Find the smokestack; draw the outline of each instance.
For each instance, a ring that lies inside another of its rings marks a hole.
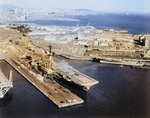
[[[51,49],[52,47],[50,43],[49,47],[49,51],[51,54]]]

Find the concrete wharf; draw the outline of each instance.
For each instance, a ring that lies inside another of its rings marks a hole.
[[[91,60],[89,61],[93,60],[93,57],[87,56],[80,56],[74,55],[64,54],[60,54],[61,56],[71,60],[88,60],[86,61]]]
[[[25,78],[31,83],[40,91],[47,97],[55,104],[60,108],[74,105],[80,104],[84,102],[82,99],[72,93],[67,89],[66,89],[57,83],[49,79],[44,80],[46,81],[41,81],[31,74],[26,70],[21,68],[17,66],[11,58],[5,58],[6,61],[14,68]]]

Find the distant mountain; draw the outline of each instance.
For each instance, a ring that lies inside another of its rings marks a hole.
[[[86,9],[75,9],[75,11],[84,12],[90,14],[99,14],[101,12],[92,10]]]
[[[74,10],[79,11],[90,12],[94,12],[94,11],[87,9],[76,9]]]
[[[1,6],[0,4],[0,9],[12,9],[19,8],[15,6],[10,4],[2,4]]]

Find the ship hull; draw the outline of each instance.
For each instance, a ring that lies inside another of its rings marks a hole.
[[[108,64],[121,65],[134,66],[143,66],[145,64],[143,63],[138,63],[134,61],[110,61],[104,60],[100,60],[100,63]]]

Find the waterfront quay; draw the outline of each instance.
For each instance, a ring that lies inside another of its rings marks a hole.
[[[58,69],[53,59],[53,53],[51,50],[51,46],[49,46],[49,50],[46,50],[40,47],[36,46],[32,44],[32,38],[29,36],[21,36],[21,38],[18,34],[18,38],[13,40],[9,38],[6,40],[2,40],[0,46],[1,47],[0,52],[0,56],[1,60],[3,58],[25,78],[32,84],[47,97],[55,104],[60,108],[74,105],[81,104],[85,101],[83,100],[56,82],[55,79],[62,79],[65,75],[69,74],[60,68],[65,67],[67,66],[60,65]],[[71,78],[65,78],[71,80],[71,82],[69,81],[71,83],[76,81],[77,80],[81,79],[81,86],[83,86],[84,90],[88,91],[90,87],[99,82],[97,81],[86,77],[80,76],[80,79],[77,75],[75,70],[72,75],[72,72],[69,73]],[[6,36],[3,37],[9,36],[9,33],[14,33],[9,29],[8,31],[3,29],[0,29],[3,31]],[[80,83],[77,82],[78,86]],[[74,75],[76,75],[77,76],[72,76]],[[67,67],[66,70],[68,70]]]
[[[60,108],[61,108],[74,105],[80,104],[84,102],[84,101],[72,93],[67,89],[66,89],[57,83],[53,81],[49,80],[46,80],[43,82],[39,80],[35,77],[32,75],[28,73],[28,71],[22,69],[17,67],[17,66],[13,61],[12,59],[5,58],[5,62],[6,61],[15,69],[25,78],[32,84],[47,97],[55,104]]]

